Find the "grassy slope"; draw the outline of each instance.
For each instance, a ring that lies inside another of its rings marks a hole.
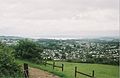
[[[67,78],[65,74],[62,72],[56,69],[54,69],[53,71],[52,66],[48,66],[35,64],[30,62],[21,60],[20,60],[15,61],[19,64],[23,65],[23,63],[27,63],[30,67],[32,67],[44,70],[59,76],[62,78]]]
[[[63,78],[74,78],[74,70],[75,66],[77,66],[79,71],[86,72],[84,73],[91,74],[93,69],[94,71],[95,69],[95,74],[96,78],[120,78],[118,77],[119,73],[119,72],[118,68],[120,67],[116,66],[109,65],[95,64],[90,64],[78,63],[74,63],[62,62],[58,62],[55,64],[60,65],[63,63],[65,67],[64,72],[61,72],[61,69],[57,68],[56,67],[54,71],[52,68],[52,66],[46,66],[46,67],[43,65],[39,65],[35,64],[25,61],[18,60],[16,61],[20,64],[23,64],[25,62],[29,64],[31,66],[37,68],[42,69],[57,75]],[[78,78],[88,78],[84,76],[78,74],[77,77]]]
[[[63,62],[63,63],[65,66],[65,71],[64,71],[66,75],[70,78],[74,78],[74,70],[75,66],[77,66],[79,71],[84,72],[88,74],[92,74],[92,70],[96,71],[95,72],[95,77],[98,78],[120,78],[118,77],[119,73],[119,67],[117,66],[108,65],[96,64],[92,64],[78,63],[73,63]],[[87,78],[85,76],[79,75],[77,75],[81,77],[77,77],[80,78]],[[57,62],[56,64],[60,65],[62,62]]]

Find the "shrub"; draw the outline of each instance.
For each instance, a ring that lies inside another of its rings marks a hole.
[[[15,62],[14,54],[13,53],[14,50],[10,48],[5,45],[0,43],[0,77],[8,76],[12,76],[21,75],[19,74],[23,75],[22,74],[20,66]]]

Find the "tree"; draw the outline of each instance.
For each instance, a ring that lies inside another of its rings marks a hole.
[[[66,55],[63,51],[62,54],[61,59],[63,59],[61,60],[66,59]]]
[[[3,77],[8,76],[16,76],[21,73],[21,69],[19,65],[15,62],[15,58],[13,52],[15,51],[11,48],[10,48],[4,44],[0,43],[0,76],[5,76]]]
[[[16,46],[15,49],[15,54],[16,58],[24,59],[27,60],[32,61],[36,63],[40,63],[42,60],[41,54],[43,51],[43,49],[38,45],[34,42],[30,40],[26,39],[24,40],[20,40]]]

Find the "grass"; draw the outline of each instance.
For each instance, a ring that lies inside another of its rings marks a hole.
[[[55,64],[59,65],[63,63],[65,67],[64,72],[67,76],[69,78],[74,78],[74,74],[75,66],[77,66],[79,72],[80,71],[91,75],[92,74],[92,70],[96,71],[95,72],[95,77],[98,78],[119,78],[119,67],[117,66],[108,65],[96,64],[92,64],[80,63],[76,63],[62,62],[58,62]],[[87,78],[87,77],[77,74],[77,78]]]
[[[24,62],[27,63],[32,67],[38,68],[52,73],[61,77],[62,78],[74,78],[74,74],[75,66],[77,66],[78,70],[79,71],[83,72],[87,74],[91,74],[90,75],[92,74],[92,70],[96,71],[95,72],[95,77],[98,78],[119,78],[119,66],[106,65],[98,64],[92,64],[80,63],[76,63],[62,62],[56,62],[56,65],[59,65],[64,64],[64,70],[62,73],[61,69],[57,68],[56,67],[54,71],[52,68],[52,66],[47,65],[46,67],[43,65],[39,65],[31,63],[27,61],[25,61],[17,60],[17,61],[19,64],[23,64]],[[88,77],[81,75],[77,74],[77,78],[88,78]],[[52,63],[51,61],[50,63]]]
[[[46,66],[42,64],[38,65],[39,64],[35,64],[27,61],[19,60],[15,61],[19,64],[23,65],[23,63],[27,63],[30,67],[41,69],[45,71],[47,71],[56,75],[62,78],[67,78],[65,74],[57,69],[54,69],[53,71],[52,66]]]

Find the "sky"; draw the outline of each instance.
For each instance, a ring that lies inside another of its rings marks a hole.
[[[111,36],[119,36],[119,0],[0,0],[0,35],[11,36],[18,36],[36,38],[73,38],[92,37]]]

